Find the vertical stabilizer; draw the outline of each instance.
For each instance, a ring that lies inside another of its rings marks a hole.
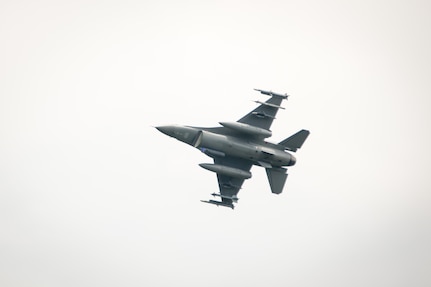
[[[283,168],[266,168],[266,171],[267,175],[270,185],[272,193],[279,194],[282,192],[288,175],[286,172],[287,170]]]

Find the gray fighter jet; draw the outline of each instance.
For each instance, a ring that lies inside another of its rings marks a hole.
[[[279,108],[285,109],[279,105],[289,95],[256,89],[263,94],[271,97],[265,102],[256,101],[259,106],[236,122],[220,122],[220,127],[207,128],[187,126],[172,125],[155,127],[161,132],[198,149],[213,159],[215,163],[201,163],[201,167],[217,174],[220,193],[213,193],[212,195],[221,199],[221,201],[215,200],[201,201],[211,204],[233,208],[238,199],[237,195],[245,179],[251,178],[250,168],[254,165],[265,167],[272,193],[278,194],[282,192],[287,176],[285,166],[293,166],[296,162],[295,157],[287,151],[296,152],[303,144],[310,132],[306,130],[302,130],[289,137],[277,144],[271,143],[264,140],[272,135],[270,128]]]

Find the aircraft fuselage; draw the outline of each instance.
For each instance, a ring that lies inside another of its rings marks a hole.
[[[211,157],[215,156],[220,157],[227,156],[239,158],[251,161],[256,165],[268,165],[276,167],[287,166],[293,166],[296,161],[294,156],[273,144],[267,142],[263,140],[249,139],[247,137],[239,138],[234,136],[212,132],[208,130],[193,127],[174,125],[157,127],[157,129],[165,134],[175,138],[200,150]]]

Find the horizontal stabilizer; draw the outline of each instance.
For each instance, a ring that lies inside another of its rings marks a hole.
[[[282,145],[287,150],[295,152],[301,147],[309,135],[311,133],[307,130],[302,130],[287,138],[279,143],[279,145]]]
[[[272,193],[276,194],[280,194],[283,190],[288,174],[286,173],[286,169],[282,168],[266,168],[266,171],[267,175],[270,185]]]

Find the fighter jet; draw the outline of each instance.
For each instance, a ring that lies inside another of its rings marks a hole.
[[[237,195],[245,179],[253,177],[250,170],[253,165],[264,167],[266,171],[272,193],[277,194],[281,193],[288,175],[285,167],[295,165],[297,159],[289,152],[296,152],[303,144],[310,133],[308,130],[301,130],[289,137],[276,144],[264,140],[272,136],[271,125],[279,109],[285,109],[279,105],[288,98],[287,94],[281,94],[269,91],[254,89],[263,94],[271,97],[265,102],[255,101],[259,106],[235,122],[220,122],[220,127],[200,127],[173,125],[155,127],[161,132],[178,140],[194,147],[213,159],[214,163],[203,163],[199,165],[203,168],[216,173],[218,181],[220,193],[213,193],[212,196],[217,197],[221,200],[202,200],[202,202],[232,208],[238,200]]]

